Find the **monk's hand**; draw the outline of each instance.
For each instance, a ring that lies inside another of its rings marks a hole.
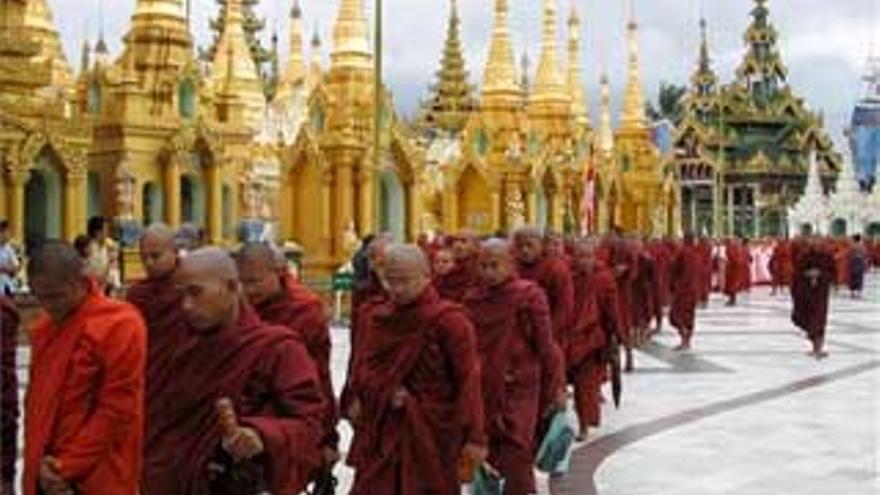
[[[399,409],[405,406],[408,398],[410,394],[404,387],[399,387],[394,393],[392,397],[392,407],[395,409]]]
[[[61,467],[60,462],[57,458],[48,456],[43,458],[40,468],[40,486],[47,495],[73,495],[72,487],[60,476],[59,472]]]
[[[469,465],[478,467],[483,465],[486,461],[488,457],[488,450],[485,446],[470,442],[463,447],[462,453],[462,457],[469,461]]]
[[[231,437],[224,438],[223,443],[224,449],[237,461],[253,458],[261,454],[264,450],[264,445],[261,436],[255,429],[246,427],[239,427]]]
[[[359,399],[354,399],[348,409],[347,413],[351,423],[356,425],[359,421],[361,416],[362,410],[362,405]]]

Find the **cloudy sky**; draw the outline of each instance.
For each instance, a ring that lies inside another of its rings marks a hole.
[[[879,39],[877,17],[880,0],[770,0],[771,17],[781,34],[780,46],[796,93],[806,97],[811,107],[823,111],[831,131],[839,135],[848,119],[853,104],[862,93],[861,77],[872,39]],[[754,0],[634,0],[641,31],[640,37],[645,92],[653,99],[661,81],[683,83],[693,70],[699,39],[698,21],[702,13],[708,19],[715,70],[728,81],[744,53],[743,36]],[[386,66],[385,77],[393,89],[400,111],[410,114],[423,98],[437,68],[445,34],[449,0],[384,0]],[[595,114],[597,83],[602,69],[609,71],[618,103],[625,80],[625,0],[556,0],[565,16],[573,3],[581,10],[587,45],[584,55],[585,79]],[[77,61],[84,36],[94,37],[102,24],[112,51],[117,54],[136,0],[49,0],[71,61]],[[472,81],[478,83],[488,48],[493,0],[458,0],[463,21],[463,40]],[[518,55],[527,50],[533,61],[538,57],[540,34],[540,0],[509,0],[512,11],[512,31]],[[308,32],[318,29],[329,48],[329,34],[339,0],[301,0]],[[289,12],[293,0],[261,0],[259,8],[267,23],[266,36],[275,28],[280,32],[284,51]],[[192,26],[199,45],[209,41],[208,18],[217,14],[216,0],[192,0]],[[373,1],[366,0],[368,14],[372,16]]]

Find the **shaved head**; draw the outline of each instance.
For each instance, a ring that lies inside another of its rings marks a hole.
[[[544,256],[545,250],[545,241],[540,229],[533,227],[526,226],[520,228],[515,231],[513,236],[515,248],[515,254],[518,261],[525,265],[531,265],[536,263]]]
[[[235,257],[240,275],[240,280],[245,293],[250,303],[256,307],[282,294],[282,276],[286,266],[286,261],[282,252],[268,243],[262,242],[252,242],[244,245],[238,252]]]
[[[87,279],[84,273],[84,262],[77,251],[70,245],[59,241],[48,241],[41,246],[38,251],[32,254],[28,260],[27,269],[28,280],[31,291],[42,307],[56,324],[60,324],[85,301],[88,295]]]
[[[177,267],[177,250],[174,230],[164,224],[152,224],[143,233],[140,240],[140,253],[142,264],[150,279],[157,279],[170,276]]]
[[[400,244],[390,246],[387,252],[383,280],[391,300],[397,305],[405,305],[415,302],[422,294],[430,282],[430,266],[427,258],[421,248],[415,245],[405,245]]]
[[[575,241],[574,246],[572,260],[575,268],[587,273],[592,273],[596,265],[596,254],[598,247],[598,241],[594,238],[586,237],[584,238],[579,238]]]
[[[510,243],[504,239],[498,238],[493,238],[482,242],[480,248],[480,257],[479,272],[483,283],[490,287],[495,287],[501,285],[509,280],[514,276],[515,270],[513,257]]]
[[[386,265],[387,253],[394,240],[388,234],[379,234],[369,244],[366,251],[369,268],[375,275],[381,278]]]
[[[524,226],[515,230],[513,234],[514,239],[525,238],[536,238],[543,239],[543,235],[541,230],[539,228],[531,226]]]
[[[238,318],[240,298],[238,271],[231,255],[223,249],[212,247],[196,249],[180,261],[176,276],[176,281],[182,294],[182,308],[187,321],[196,331],[209,331],[216,328],[234,324]]]

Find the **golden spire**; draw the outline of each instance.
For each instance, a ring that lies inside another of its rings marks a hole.
[[[183,0],[138,0],[135,9],[134,15],[149,15],[165,17],[170,17],[186,21],[186,17],[185,13]]]
[[[543,0],[543,25],[542,48],[532,94],[535,99],[565,99],[565,82],[560,70],[557,58],[557,33],[556,0]]]
[[[302,11],[300,7],[299,0],[294,0],[294,4],[291,12],[291,19],[289,41],[289,50],[287,64],[281,82],[282,86],[296,85],[303,81],[306,71],[303,50],[303,38]]]
[[[45,0],[30,0],[25,3],[21,25],[22,31],[33,40],[40,42],[41,47],[37,62],[51,61],[51,85],[64,85],[71,81],[72,73],[64,52],[59,34],[55,26],[52,14]]]
[[[494,21],[488,58],[484,72],[483,85],[483,98],[496,94],[515,94],[519,92],[516,79],[516,68],[509,30],[509,13],[508,0],[495,0]]]
[[[118,64],[133,75],[136,65],[139,70],[150,72],[146,77],[150,79],[159,73],[164,73],[177,75],[178,71],[192,60],[192,40],[188,28],[183,0],[137,0],[131,23],[130,31],[125,38],[126,48]],[[156,32],[161,32],[163,36],[157,36]]]
[[[212,78],[217,94],[230,105],[240,107],[243,120],[248,126],[255,124],[261,115],[265,101],[260,75],[250,51],[243,24],[244,18],[241,0],[226,0],[223,32],[220,37],[212,64],[213,70]],[[227,110],[227,116],[231,113]]]
[[[577,125],[581,128],[589,128],[591,124],[589,116],[589,109],[585,90],[582,82],[581,53],[581,22],[575,4],[572,2],[572,9],[568,24],[569,28],[568,55],[568,90],[572,100],[572,104],[571,111]]]
[[[309,91],[317,86],[321,80],[323,71],[322,60],[322,47],[321,40],[318,29],[316,28],[313,34],[310,44],[310,54],[311,60],[309,66],[308,79],[307,83]]]
[[[598,148],[601,153],[603,158],[610,158],[614,150],[614,135],[611,118],[611,91],[607,74],[603,73],[600,80],[600,117],[598,133]]]
[[[333,30],[333,46],[331,54],[331,66],[370,70],[372,66],[372,58],[369,47],[367,23],[365,18],[363,0],[341,0],[336,21]]]
[[[628,79],[623,102],[622,128],[639,130],[647,128],[647,121],[645,110],[640,71],[638,36],[638,26],[636,22],[634,8],[630,0],[630,19],[627,26],[628,56]]]

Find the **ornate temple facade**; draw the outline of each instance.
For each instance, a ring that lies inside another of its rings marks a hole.
[[[661,236],[678,232],[678,189],[672,167],[663,168],[645,116],[640,76],[637,24],[630,21],[628,80],[620,127],[613,129],[607,77],[602,94],[602,111],[594,131],[583,83],[581,21],[574,10],[563,23],[555,0],[544,0],[542,49],[535,73],[519,75],[510,38],[508,0],[495,0],[490,49],[479,96],[470,82],[459,36],[459,15],[452,0],[446,43],[437,80],[419,118],[411,125],[397,115],[390,93],[376,83],[363,0],[341,0],[332,31],[329,66],[324,67],[321,39],[314,33],[307,57],[303,10],[295,0],[291,13],[288,60],[278,60],[277,35],[270,51],[260,47],[255,36],[262,23],[253,14],[254,0],[223,0],[212,26],[216,35],[209,49],[197,54],[182,0],[137,0],[121,53],[111,55],[102,36],[93,47],[86,43],[76,73],[67,62],[46,0],[4,0],[0,5],[0,161],[0,216],[10,220],[16,242],[50,238],[71,239],[84,231],[87,217],[100,215],[138,226],[161,220],[173,226],[192,224],[204,227],[211,243],[235,243],[239,224],[260,224],[263,236],[303,246],[306,265],[324,274],[347,259],[355,236],[379,230],[391,231],[400,240],[412,240],[421,232],[471,229],[485,233],[508,229],[527,222],[561,231],[604,232],[612,228]],[[560,24],[568,25],[566,46],[556,44]]]
[[[705,21],[702,22],[702,39],[698,64],[685,99],[685,113],[674,138],[674,155],[670,160],[680,176],[683,227],[701,234],[748,236],[783,235],[788,233],[788,211],[804,191],[811,151],[815,150],[819,176],[829,186],[841,165],[841,158],[824,128],[821,116],[809,110],[802,99],[796,96],[787,82],[787,72],[776,44],[778,33],[770,22],[767,0],[755,0],[751,23],[744,37],[748,49],[732,83],[721,85],[711,66]]]

